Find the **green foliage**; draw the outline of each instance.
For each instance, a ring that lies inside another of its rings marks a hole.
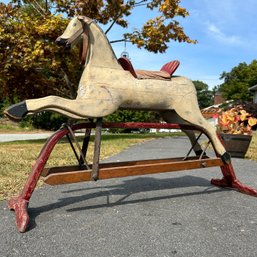
[[[31,119],[31,123],[35,128],[49,130],[55,130],[59,129],[62,124],[68,122],[68,118],[65,117],[56,113],[46,112],[47,111],[39,113],[29,118]]]
[[[117,111],[110,115],[105,118],[106,121],[123,122],[136,122],[151,121],[153,117],[151,116],[153,116],[151,112],[143,111],[122,110],[117,110]]]
[[[4,5],[3,3],[0,3],[0,77],[2,95],[11,99],[14,97],[14,94],[18,95],[21,100],[29,98],[36,98],[52,94],[69,97],[75,97],[75,94],[79,79],[78,68],[78,60],[73,56],[78,54],[78,48],[70,52],[65,52],[63,48],[58,47],[55,42],[56,37],[62,33],[66,26],[68,21],[60,16],[55,16],[49,13],[45,13],[43,17],[37,13],[31,11],[26,6],[19,8],[13,4]],[[68,74],[70,82],[68,85],[63,77]]]
[[[248,88],[257,84],[257,60],[253,60],[249,65],[245,63],[241,63],[237,66],[233,68],[230,72],[223,72],[221,75],[221,79],[224,79],[224,83],[220,85],[220,90],[225,98],[229,100],[231,99],[235,100],[248,101],[252,100],[252,96],[250,92],[249,93]]]
[[[194,83],[197,93],[198,102],[200,109],[207,107],[213,104],[213,100],[214,92],[210,90],[209,89],[207,84],[201,81],[197,80],[192,82]]]
[[[160,117],[158,113],[147,111],[142,111],[124,110],[117,110],[117,111],[110,115],[104,118],[104,121],[113,122],[155,122],[160,120]],[[131,129],[111,129],[112,132],[131,132]]]
[[[0,95],[3,97],[1,98],[0,99],[0,117],[3,116],[3,111],[9,106],[14,103],[18,103],[20,100],[15,92],[14,91],[12,98],[8,97],[4,97],[4,95]]]

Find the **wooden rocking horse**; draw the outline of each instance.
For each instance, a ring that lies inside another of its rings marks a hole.
[[[63,34],[56,40],[67,47],[72,46],[82,39],[83,43],[81,62],[85,67],[78,88],[77,98],[73,100],[66,99],[55,96],[51,96],[35,99],[30,99],[11,106],[5,110],[5,114],[12,119],[19,120],[28,115],[47,110],[54,111],[74,119],[97,119],[96,124],[92,122],[74,125],[73,127],[64,126],[49,139],[42,150],[23,190],[19,196],[11,199],[8,203],[9,208],[16,211],[16,223],[19,231],[24,232],[27,228],[29,217],[27,209],[30,197],[40,176],[45,177],[45,182],[51,184],[70,183],[83,181],[135,175],[174,171],[178,170],[209,167],[214,166],[220,166],[223,174],[223,179],[213,179],[212,183],[218,186],[235,188],[244,193],[257,196],[257,191],[240,183],[237,179],[231,164],[231,160],[215,130],[203,117],[198,106],[196,91],[194,85],[189,79],[179,76],[171,76],[179,64],[177,61],[165,64],[159,72],[135,71],[129,61],[125,59],[117,60],[108,40],[103,32],[97,24],[88,17],[78,16],[71,20]],[[99,164],[101,129],[111,127],[136,128],[140,127],[149,128],[178,128],[183,130],[188,136],[192,144],[192,149],[196,152],[196,157],[189,157],[189,153],[185,158],[157,160],[104,164]],[[78,161],[78,166],[44,169],[47,160],[55,144],[65,135],[70,139],[74,137],[74,131],[86,127],[86,134],[82,149],[78,146],[79,152],[78,155],[71,144]],[[167,124],[149,123],[102,123],[102,117],[111,114],[119,108],[125,109],[150,110],[160,112]],[[209,139],[218,158],[208,158],[195,137],[195,129],[205,134]],[[88,164],[85,159],[91,128],[96,128],[94,159],[92,165]]]

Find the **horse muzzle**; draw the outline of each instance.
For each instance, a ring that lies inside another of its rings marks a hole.
[[[71,47],[71,45],[69,41],[68,43],[68,39],[63,39],[65,38],[58,37],[55,42],[59,45],[61,46],[65,46],[65,48],[70,49]]]

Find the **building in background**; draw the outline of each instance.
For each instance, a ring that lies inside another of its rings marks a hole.
[[[214,104],[201,110],[202,115],[215,127],[218,123],[218,119],[219,115],[222,111],[222,110],[221,106],[227,101],[221,96],[223,95],[219,92],[216,92],[215,96],[214,94]]]
[[[255,85],[253,86],[248,89],[253,95],[253,102],[257,104],[257,85]]]

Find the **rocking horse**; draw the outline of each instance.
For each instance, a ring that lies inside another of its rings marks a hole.
[[[257,191],[240,183],[237,179],[232,166],[230,156],[226,151],[220,139],[215,130],[203,117],[198,106],[196,91],[194,85],[189,79],[179,76],[172,76],[179,63],[173,62],[164,65],[160,72],[135,71],[129,61],[125,59],[117,60],[108,40],[98,25],[90,18],[79,16],[71,20],[63,34],[57,38],[57,43],[70,47],[82,40],[81,62],[85,67],[78,86],[77,98],[72,100],[55,96],[51,96],[35,99],[30,99],[11,106],[5,110],[5,114],[12,119],[19,120],[28,115],[47,110],[54,111],[74,119],[96,119],[96,123],[90,122],[74,125],[73,127],[64,126],[49,138],[42,150],[23,190],[19,196],[9,200],[8,207],[16,212],[16,224],[20,232],[24,232],[27,228],[29,222],[28,207],[29,200],[40,176],[45,177],[45,182],[51,185],[126,176],[138,175],[198,168],[204,168],[214,166],[220,166],[223,174],[223,179],[212,179],[212,184],[222,187],[231,187],[249,195],[257,196]],[[190,139],[192,146],[186,158],[173,158],[158,160],[138,161],[119,163],[99,164],[101,133],[101,128],[113,128],[111,127],[134,128],[173,128],[182,129]],[[155,123],[102,123],[102,118],[119,109],[151,110],[159,112],[167,123],[163,124]],[[78,166],[44,168],[47,160],[56,143],[66,134],[78,161]],[[217,157],[213,158],[207,157],[197,140],[194,133],[196,129],[209,138]],[[86,158],[87,147],[89,140],[91,128],[96,128],[94,157],[92,165],[87,163]],[[85,127],[86,132],[82,148],[76,143],[79,155],[73,145],[71,138],[75,140],[74,131]],[[194,150],[196,157],[190,157],[189,153]]]

